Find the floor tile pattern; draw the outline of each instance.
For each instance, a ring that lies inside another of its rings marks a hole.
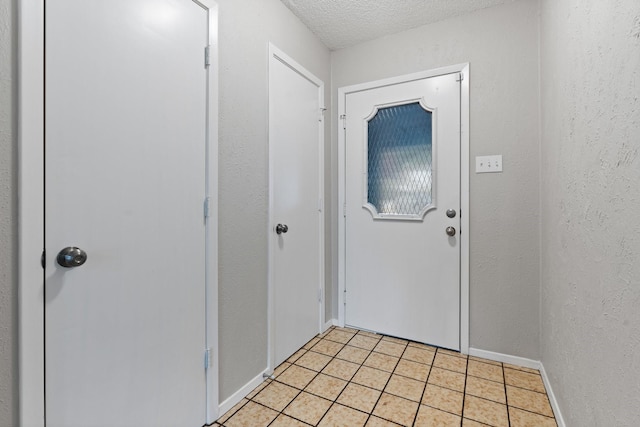
[[[219,427],[399,427],[557,427],[539,371],[465,355],[448,350],[350,328],[333,327],[311,340],[274,370],[273,377],[266,380],[212,425]]]

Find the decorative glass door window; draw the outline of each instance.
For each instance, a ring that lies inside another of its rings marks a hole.
[[[365,122],[366,148],[365,158],[367,174],[365,181],[365,191],[366,199],[364,205],[376,219],[389,219],[422,220],[427,211],[435,207],[433,159],[434,146],[433,135],[433,120],[434,110],[423,105],[420,101],[416,100],[405,104],[382,107],[377,107]]]

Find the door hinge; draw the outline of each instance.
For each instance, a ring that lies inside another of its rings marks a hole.
[[[212,359],[212,355],[211,348],[206,348],[204,354],[204,367],[206,371],[211,365],[212,363],[211,357]]]
[[[319,198],[318,207],[318,211],[321,212],[323,211],[323,199],[321,198]]]
[[[343,304],[346,305],[347,301],[347,292],[346,288],[343,292]]]
[[[210,50],[211,46],[209,45],[208,44],[205,48],[204,53],[205,67],[207,67],[211,65],[210,60]]]
[[[46,251],[44,248],[41,255],[41,265],[44,270],[46,267]]]
[[[322,289],[319,288],[318,291],[318,302],[322,303]]]
[[[462,73],[458,73],[458,78],[455,80],[458,82],[462,82],[464,79],[464,74]]]
[[[343,129],[347,130],[346,129],[346,116],[347,115],[344,114],[340,115],[340,120],[342,120],[343,124]]]
[[[343,207],[343,217],[347,218],[346,217],[346,213],[347,207],[346,202],[344,202]]]
[[[206,197],[204,200],[204,217],[205,219],[210,217],[210,210],[211,212],[210,204],[210,197]]]

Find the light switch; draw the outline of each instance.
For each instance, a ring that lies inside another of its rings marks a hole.
[[[492,155],[488,156],[476,156],[476,173],[487,173],[502,172],[502,155]]]

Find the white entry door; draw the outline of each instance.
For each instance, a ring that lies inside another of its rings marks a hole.
[[[345,321],[347,325],[453,349],[460,350],[460,102],[460,73],[446,75],[383,86],[351,93],[346,96],[345,145],[345,286],[346,292]]]
[[[46,425],[50,427],[129,426],[202,426],[205,422],[205,224],[203,204],[206,195],[207,141],[207,71],[203,54],[208,41],[209,20],[207,10],[191,0],[114,0],[104,1],[58,0],[46,3],[46,98],[45,233],[47,258],[45,276]],[[57,260],[58,252],[68,255]]]
[[[322,113],[324,85],[321,81],[279,50],[271,45],[269,64],[269,150],[271,185],[270,200],[271,210],[270,215],[272,286],[271,300],[272,368],[281,363],[319,332],[323,277],[323,224],[322,201],[323,117]]]

